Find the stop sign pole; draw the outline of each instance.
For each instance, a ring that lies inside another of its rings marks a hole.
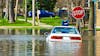
[[[77,5],[74,9],[73,7],[72,13],[72,17],[76,19],[78,21],[77,25],[78,23],[77,27],[80,31],[81,30],[81,26],[80,28],[81,24],[80,26],[81,21],[85,15],[85,11],[82,7],[78,6]]]

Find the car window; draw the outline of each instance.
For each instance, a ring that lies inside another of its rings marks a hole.
[[[75,28],[71,28],[63,27],[58,27],[54,28],[54,29],[52,33],[62,33],[73,34],[77,34],[77,30],[76,32]]]

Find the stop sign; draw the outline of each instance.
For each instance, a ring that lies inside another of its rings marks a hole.
[[[85,12],[83,8],[79,6],[75,7],[72,11],[72,16],[76,19],[81,19],[85,16]]]

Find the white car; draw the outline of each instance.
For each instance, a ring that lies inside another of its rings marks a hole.
[[[82,38],[79,32],[76,27],[72,26],[56,26],[51,30],[50,35],[49,33],[46,39],[46,41],[58,41],[71,42],[82,42]]]

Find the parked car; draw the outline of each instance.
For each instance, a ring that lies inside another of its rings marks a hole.
[[[38,16],[43,17],[50,17],[50,16],[54,17],[55,15],[55,13],[54,12],[50,12],[46,10],[40,10],[40,15]]]
[[[55,15],[55,13],[54,12],[50,12],[46,10],[40,10],[40,13],[39,17],[50,17],[50,16],[54,17]],[[29,17],[32,17],[32,11],[29,11],[28,14]],[[36,14],[35,13],[35,15],[36,15]]]
[[[59,10],[58,12],[58,16],[61,17],[65,16],[66,18],[68,15],[68,11],[66,10]]]
[[[72,42],[82,42],[82,38],[79,32],[76,27],[72,26],[56,26],[51,30],[50,34],[47,35],[46,41],[59,41]]]

